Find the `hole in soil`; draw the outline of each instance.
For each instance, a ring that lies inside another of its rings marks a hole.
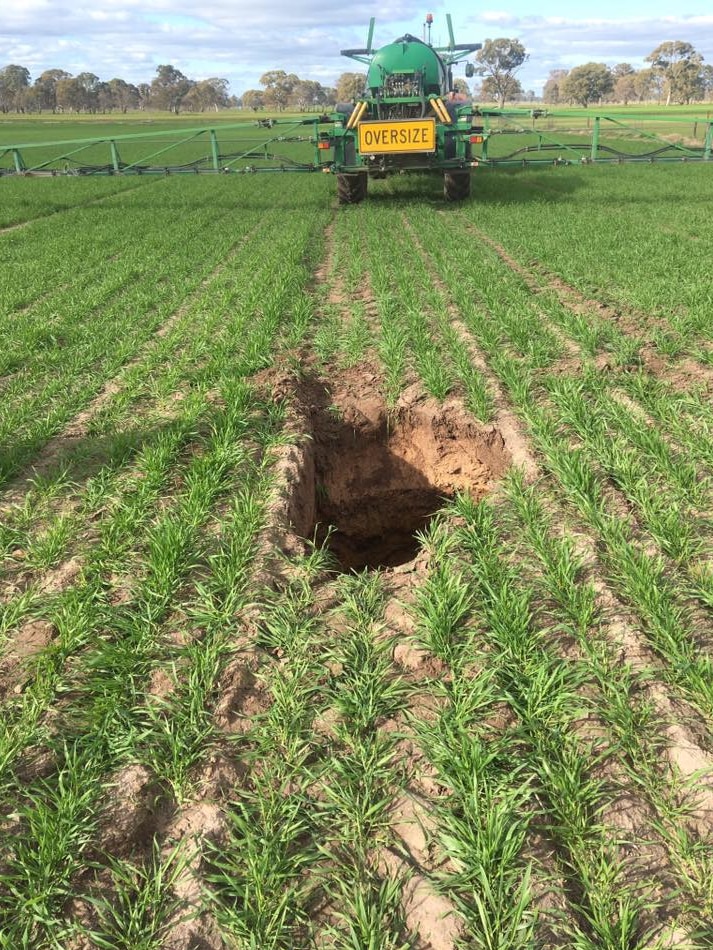
[[[416,533],[425,530],[433,516],[446,499],[441,492],[428,486],[418,472],[390,457],[382,445],[382,461],[375,464],[388,474],[388,490],[381,490],[367,483],[356,487],[349,505],[339,505],[321,495],[316,500],[317,525],[316,536],[318,543],[325,542],[336,558],[343,570],[393,567],[409,562],[417,556],[421,544]],[[374,465],[374,447],[370,446],[365,454]]]
[[[458,491],[467,491],[479,498],[492,489],[493,481],[505,471],[510,459],[498,430],[478,426],[458,402],[441,405],[429,399],[406,400],[388,417],[385,404],[374,388],[372,374],[357,379],[343,379],[330,390],[323,384],[311,383],[305,393],[312,432],[314,475],[303,472],[302,491],[314,489],[313,502],[301,508],[310,513],[301,535],[327,544],[344,571],[394,567],[415,559],[420,547],[416,534],[426,528],[436,511]]]

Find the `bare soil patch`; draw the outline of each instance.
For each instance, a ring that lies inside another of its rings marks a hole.
[[[684,358],[670,361],[662,358],[653,347],[644,347],[640,354],[643,365],[649,374],[660,379],[678,392],[688,393],[697,389],[709,395],[713,392],[713,367],[702,364],[691,358]]]
[[[27,668],[33,658],[44,650],[58,635],[57,628],[49,621],[38,619],[25,621],[7,644],[0,662],[0,701],[13,691],[21,693],[27,674]]]
[[[128,857],[136,850],[149,851],[154,836],[162,825],[166,824],[175,807],[148,768],[143,765],[131,764],[118,771],[109,785],[110,790],[100,820],[98,838],[98,850],[115,856]]]

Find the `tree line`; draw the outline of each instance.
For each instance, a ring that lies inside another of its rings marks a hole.
[[[177,113],[183,111],[195,112],[240,107],[257,111],[262,109],[307,111],[333,106],[339,101],[351,101],[364,91],[365,74],[344,72],[333,87],[277,69],[265,72],[259,81],[262,88],[248,90],[240,97],[230,94],[228,80],[220,78],[211,78],[199,81],[191,80],[173,65],[159,65],[151,83],[132,84],[118,77],[105,82],[91,72],[83,72],[75,76],[61,69],[44,70],[32,83],[29,69],[13,64],[0,68],[0,113],[73,112],[102,113],[154,109]]]
[[[655,48],[645,59],[649,67],[637,70],[627,63],[620,63],[609,69],[605,64],[591,62],[574,68],[570,71],[556,70],[551,73],[543,91],[543,99],[554,104],[563,101],[573,102],[586,107],[590,102],[613,101],[625,103],[655,100],[659,102],[682,104],[706,100],[713,96],[713,66],[704,62],[703,58],[690,43],[676,40],[664,42]]]
[[[645,59],[649,66],[638,70],[626,62],[610,67],[603,63],[589,62],[569,70],[561,69],[553,70],[544,86],[542,100],[552,104],[569,103],[585,107],[594,102],[610,101],[624,103],[650,101],[683,104],[706,100],[713,95],[713,66],[704,62],[703,58],[690,43],[679,40],[662,42]],[[499,101],[501,106],[524,95],[515,73],[529,57],[524,47],[517,39],[501,38],[486,41],[476,55],[476,72],[485,77],[478,92],[483,99]]]
[[[105,112],[154,109],[172,112],[202,112],[240,106],[249,110],[294,111],[320,110],[358,98],[364,92],[365,74],[356,72],[343,72],[333,88],[276,68],[260,76],[260,88],[246,90],[240,98],[230,93],[228,80],[215,77],[197,81],[190,79],[172,65],[159,65],[150,83],[132,84],[118,77],[105,82],[89,71],[75,76],[61,69],[47,69],[32,82],[28,68],[13,64],[0,68],[0,112]],[[542,99],[551,104],[570,103],[586,107],[589,103],[609,101],[627,103],[654,99],[665,104],[698,102],[713,97],[713,69],[689,42],[677,40],[661,43],[644,60],[651,65],[639,70],[624,62],[611,67],[594,61],[569,69],[553,70],[545,84]],[[477,99],[500,102],[536,98],[533,91],[524,92],[515,74],[530,56],[517,38],[487,39],[475,56],[474,73],[484,78],[475,92]],[[460,92],[471,93],[464,80],[454,81]]]
[[[259,83],[262,88],[248,89],[242,95],[239,101],[242,108],[257,111],[264,109],[272,111],[313,111],[335,106],[338,102],[352,102],[364,94],[367,74],[359,72],[345,72],[340,75],[335,86],[325,86],[317,81],[301,78],[295,74],[279,69],[266,71],[259,79]]]
[[[177,113],[181,111],[203,112],[238,105],[236,97],[230,95],[228,80],[216,77],[197,81],[190,79],[172,65],[158,65],[154,79],[149,83],[132,84],[118,77],[104,82],[92,72],[83,72],[75,76],[61,69],[44,70],[32,83],[29,70],[23,66],[11,64],[0,69],[0,112],[36,113],[47,112],[127,112],[131,110],[157,109]]]
[[[349,101],[363,92],[365,75],[357,73],[343,73],[334,88],[278,69],[267,71],[259,80],[262,88],[248,90],[240,97],[230,94],[228,81],[220,77],[197,81],[190,79],[172,65],[158,65],[155,76],[150,83],[132,84],[118,77],[104,82],[92,72],[83,72],[75,76],[61,69],[47,69],[32,82],[29,70],[23,66],[11,64],[0,69],[0,112],[35,113],[105,113],[152,109],[172,112],[200,112],[230,108],[309,111],[333,106],[339,101]]]

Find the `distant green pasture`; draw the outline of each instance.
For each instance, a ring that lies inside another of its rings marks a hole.
[[[279,139],[298,137],[308,140],[313,135],[313,126],[299,124],[306,116],[283,115],[279,118],[287,124],[266,128],[258,124],[258,120],[271,119],[269,115],[227,113],[168,117],[164,114],[147,114],[138,119],[135,113],[131,116],[98,117],[94,116],[53,116],[13,119],[4,116],[0,124],[0,151],[19,145],[25,166],[31,169],[49,163],[46,168],[64,171],[90,166],[110,166],[113,158],[110,141],[114,139],[120,162],[176,167],[202,161],[212,167],[212,148],[208,129],[216,130],[221,167],[297,162],[312,162],[315,151],[309,142],[286,142]],[[0,169],[13,168],[14,162],[12,153],[6,153],[0,160]],[[194,131],[205,130],[201,135]]]
[[[114,139],[120,163],[176,168],[213,167],[213,153],[208,131],[194,136],[192,129],[216,130],[220,167],[237,168],[313,163],[312,126],[297,123],[316,114],[258,113],[230,110],[218,113],[168,115],[156,112],[103,115],[82,115],[0,116],[0,170],[14,169],[13,153],[1,153],[10,146],[22,146],[22,158],[26,167],[71,171],[89,167],[109,168],[114,158],[109,142]],[[608,106],[585,109],[549,109],[538,117],[525,107],[500,117],[484,117],[484,124],[493,132],[488,143],[488,157],[535,160],[541,157],[571,161],[590,156],[596,116],[602,116],[599,131],[600,157],[641,156],[672,145],[665,157],[687,157],[703,147],[713,114],[712,105],[700,104],[689,106]],[[269,129],[257,123],[277,117],[282,123]],[[284,141],[299,136],[305,141]],[[295,125],[281,124],[293,120]],[[127,140],[123,136],[140,136]]]

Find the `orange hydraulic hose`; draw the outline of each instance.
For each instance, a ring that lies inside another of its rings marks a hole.
[[[430,101],[439,119],[445,124],[451,124],[451,118],[446,109],[444,104],[440,98],[436,97],[430,100]]]
[[[361,118],[367,107],[367,102],[358,102],[355,106],[350,116],[345,129],[352,129]]]

